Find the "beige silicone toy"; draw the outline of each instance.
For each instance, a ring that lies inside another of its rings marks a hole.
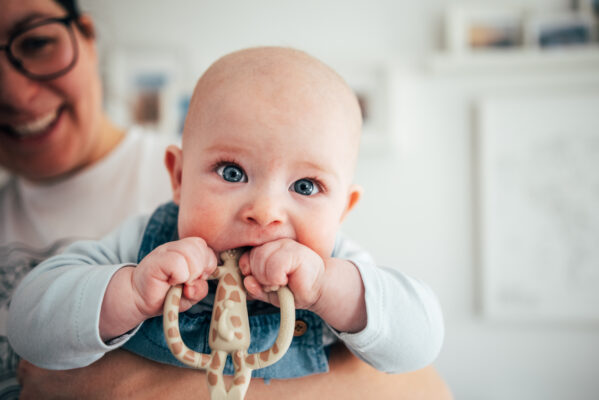
[[[287,287],[269,289],[277,291],[280,304],[281,319],[279,334],[274,344],[270,349],[254,354],[247,353],[250,343],[249,321],[246,300],[246,292],[242,282],[242,276],[238,266],[238,261],[242,254],[240,249],[224,251],[220,256],[223,262],[209,279],[218,279],[209,333],[210,354],[204,354],[193,351],[184,344],[180,335],[178,319],[182,285],[173,286],[167,294],[164,305],[163,326],[166,341],[170,350],[179,361],[194,368],[206,370],[211,400],[226,399],[243,400],[250,382],[252,370],[266,367],[275,363],[284,355],[291,343],[295,322],[295,309],[293,295]],[[224,385],[223,374],[227,354],[231,354],[235,371],[233,382],[228,392]]]

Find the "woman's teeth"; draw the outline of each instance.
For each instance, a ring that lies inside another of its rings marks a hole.
[[[13,125],[12,130],[17,134],[21,136],[30,136],[38,134],[45,131],[55,120],[57,115],[57,111],[55,110],[33,121],[32,121],[18,125]]]

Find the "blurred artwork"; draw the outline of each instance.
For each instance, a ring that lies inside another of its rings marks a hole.
[[[522,35],[523,11],[517,7],[506,5],[476,4],[454,4],[449,9],[446,16],[446,28],[445,33],[448,50],[455,52],[468,52],[482,49],[503,48],[510,48],[522,45]]]
[[[108,57],[106,101],[106,109],[112,120],[122,126],[138,125],[148,129],[170,135],[180,133],[182,117],[181,100],[187,93],[182,86],[181,81],[184,74],[185,64],[181,59],[180,53],[171,49],[148,49],[140,48],[126,49],[113,50]]]
[[[469,26],[468,37],[469,46],[474,49],[496,47],[500,48],[505,47],[511,47],[519,45],[521,41],[520,28],[518,24],[508,22],[491,24],[479,23],[474,22]]]
[[[479,215],[478,220],[479,257],[483,288],[483,314],[491,319],[519,321],[557,321],[578,322],[599,321],[599,249],[597,242],[599,235],[599,113],[599,88],[580,93],[557,92],[552,95],[525,95],[488,98],[479,105],[480,124],[477,139]]]
[[[132,116],[134,124],[156,128],[160,124],[162,104],[163,100],[161,94],[165,81],[165,77],[160,74],[142,75],[137,78],[135,89],[132,94]]]
[[[594,16],[590,13],[576,12],[554,14],[542,15],[544,14],[533,15],[527,20],[525,32],[525,42],[530,46],[543,48],[568,46],[575,45],[587,45],[596,40],[596,25]]]

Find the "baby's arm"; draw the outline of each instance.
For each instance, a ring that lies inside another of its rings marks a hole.
[[[73,243],[63,253],[48,259],[34,268],[23,280],[17,288],[11,300],[8,321],[8,337],[11,345],[20,356],[38,366],[49,369],[65,369],[85,366],[97,360],[105,353],[117,347],[123,343],[106,344],[99,335],[99,316],[106,287],[115,273],[124,266],[136,263],[142,234],[147,223],[148,217],[137,217],[128,220],[118,229],[99,241],[82,241]]]
[[[368,319],[367,327],[358,333],[340,332],[333,331],[350,349],[353,353],[379,370],[392,373],[401,373],[419,369],[431,364],[439,354],[444,336],[444,327],[441,309],[434,292],[423,282],[405,275],[396,268],[377,266],[371,256],[350,239],[339,236],[333,256],[349,260],[358,268],[365,289],[364,293]]]
[[[100,315],[100,335],[104,341],[123,334],[135,327],[145,320],[161,313],[165,296],[171,286],[184,283],[183,294],[179,310],[184,311],[207,295],[208,289],[206,278],[215,270],[217,263],[216,256],[202,238],[186,238],[166,243],[158,247],[151,252],[141,261],[137,267],[127,266],[117,271],[109,282],[104,298]]]
[[[332,258],[323,259],[300,244],[287,239],[278,241],[253,249],[251,253],[240,260],[240,266],[245,274],[252,273],[245,278],[246,289],[256,298],[276,304],[275,297],[261,290],[263,286],[287,284],[294,294],[298,308],[305,308],[317,313],[350,348],[358,356],[380,370],[388,372],[404,372],[421,368],[431,363],[437,357],[443,338],[443,325],[441,311],[435,296],[425,284],[402,274],[397,269],[377,267],[370,256],[353,243],[345,239],[339,240]]]
[[[14,293],[9,312],[8,335],[11,344],[17,353],[27,360],[41,367],[51,369],[65,369],[85,366],[100,358],[103,354],[121,345],[133,332],[108,342],[105,340],[131,330],[143,320],[142,316],[159,314],[162,304],[160,297],[164,298],[170,284],[193,280],[202,274],[196,271],[199,266],[188,267],[196,261],[190,258],[202,246],[201,239],[181,241],[174,245],[156,249],[152,257],[146,257],[148,264],[138,271],[130,265],[136,264],[141,238],[147,222],[147,217],[139,217],[129,220],[118,229],[100,241],[80,241],[70,246],[62,253],[43,262],[27,275]],[[202,295],[201,285],[195,282],[185,289],[185,295],[191,300],[182,304],[182,308],[189,307],[192,300]],[[202,259],[208,269],[216,267],[216,258],[210,249]],[[183,262],[176,262],[175,271],[162,268],[163,262],[182,258]],[[180,255],[173,257],[172,251]]]
[[[255,298],[278,305],[278,297],[276,292],[268,292],[263,289],[273,286],[287,285],[294,295],[296,308],[307,309],[316,313],[337,330],[349,332],[358,332],[366,326],[366,309],[364,301],[364,290],[359,272],[351,262],[340,259],[329,258],[323,259],[315,252],[291,239],[280,239],[255,248],[243,255],[240,261],[240,268],[247,276],[244,281],[247,290]]]

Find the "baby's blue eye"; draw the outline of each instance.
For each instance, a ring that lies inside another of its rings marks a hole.
[[[218,167],[216,171],[225,181],[237,183],[235,182],[246,182],[247,178],[242,168],[234,164],[226,164]]]
[[[298,180],[294,182],[291,189],[299,194],[306,196],[309,196],[318,193],[319,189],[317,185],[312,181],[308,179],[304,178]]]

